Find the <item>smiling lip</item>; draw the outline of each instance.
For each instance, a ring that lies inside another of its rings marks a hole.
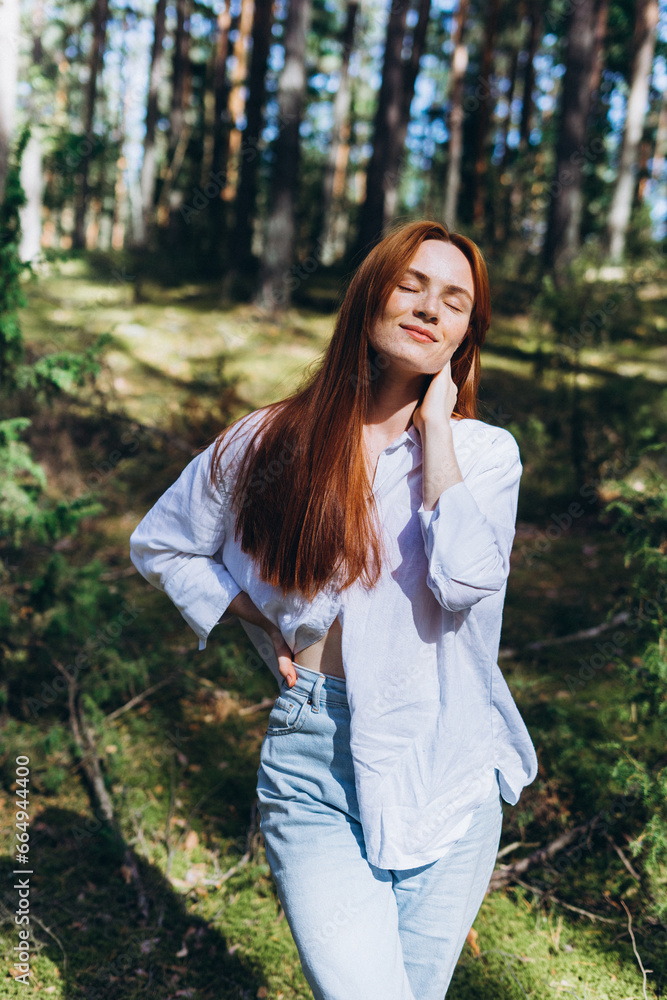
[[[436,340],[435,336],[429,331],[422,327],[411,325],[401,325],[402,328],[408,332],[418,335],[417,339],[421,340],[422,342],[426,340],[433,342]]]

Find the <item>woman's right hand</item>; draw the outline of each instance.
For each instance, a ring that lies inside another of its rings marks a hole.
[[[296,683],[297,675],[292,659],[292,652],[287,645],[279,629],[264,615],[260,611],[246,592],[242,591],[233,600],[227,608],[228,612],[252,624],[260,627],[266,631],[273,645],[278,660],[279,670],[282,677],[286,679],[290,688]]]

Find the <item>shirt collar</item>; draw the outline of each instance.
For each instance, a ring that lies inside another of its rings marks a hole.
[[[387,452],[392,452],[405,445],[411,447],[416,445],[421,448],[421,438],[415,426],[412,424],[384,450]]]
[[[385,450],[390,452],[404,445],[416,445],[421,449],[422,446],[421,437],[413,423]],[[453,426],[461,422],[460,420],[453,420],[449,422]]]
[[[421,448],[421,437],[419,433],[412,423],[407,429],[405,433],[412,442],[417,445]]]

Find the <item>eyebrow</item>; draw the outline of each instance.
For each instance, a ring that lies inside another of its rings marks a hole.
[[[447,294],[460,294],[464,295],[469,299],[472,304],[473,298],[468,290],[460,286],[450,284],[446,286],[445,290]],[[407,267],[404,273],[408,273],[413,275],[425,282],[430,281],[429,276],[413,268]]]

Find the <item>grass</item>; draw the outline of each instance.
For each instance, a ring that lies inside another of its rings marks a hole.
[[[134,853],[151,906],[147,922],[138,913],[136,888],[123,864],[123,851],[92,811],[90,795],[72,758],[63,700],[34,717],[19,710],[3,729],[4,773],[18,752],[31,755],[34,952],[30,989],[57,998],[267,998],[293,1000],[311,997],[266,863],[254,813],[256,771],[268,712],[238,713],[276,692],[270,672],[247,668],[248,643],[239,625],[220,628],[204,653],[167,599],[129,572],[127,540],[133,527],[203,442],[231,418],[289,393],[327,345],[334,319],[316,311],[293,310],[276,326],[247,306],[219,308],[211,285],[162,289],[143,283],[142,301],[134,303],[131,282],[94,273],[79,259],[57,261],[29,292],[22,320],[26,339],[37,354],[55,337],[63,347],[78,349],[106,331],[112,335],[95,390],[33,417],[32,442],[55,496],[79,496],[94,486],[106,512],[85,522],[78,536],[59,545],[73,566],[100,558],[113,601],[126,600],[141,610],[98,667],[109,694],[92,712],[106,781],[124,837]],[[592,640],[529,649],[529,643],[565,636],[602,622],[624,605],[629,579],[621,546],[580,492],[592,477],[571,475],[573,378],[535,359],[541,343],[525,316],[498,318],[485,348],[480,417],[508,427],[518,438],[525,466],[499,661],[536,745],[541,772],[514,809],[506,805],[502,845],[543,843],[618,797],[607,778],[613,759],[610,737],[632,744],[657,738],[651,723],[629,705],[628,693],[618,682],[613,658],[586,681],[577,673],[596,648]],[[567,995],[586,1000],[622,1000],[642,996],[642,981],[619,900],[632,901],[639,888],[605,838],[593,835],[560,865],[542,866],[529,881],[548,895],[546,900],[519,886],[488,895],[476,920],[476,949],[466,943],[447,1000],[538,998]],[[581,361],[588,367],[578,401],[591,447],[600,456],[613,455],[613,435],[636,399],[660,407],[662,346],[653,344],[630,364],[629,345],[598,347]],[[110,721],[104,717],[142,689],[139,674],[120,698],[112,678],[114,655],[142,662],[150,684],[173,672],[175,679],[132,710]],[[5,888],[0,938],[10,966],[16,935],[11,919],[14,896]],[[0,801],[2,841],[12,843],[12,787],[7,780]],[[547,532],[577,499],[584,511],[555,537]],[[566,904],[596,911],[616,923],[594,922],[548,899],[549,893]],[[619,818],[611,833],[618,844],[632,824],[632,815]],[[0,998],[18,995],[10,970],[0,982]],[[624,652],[631,659],[641,638],[632,634]],[[637,933],[640,952],[652,952],[645,933]],[[653,959],[648,995],[661,972]],[[596,416],[608,395],[618,403]],[[509,861],[531,850],[527,845],[513,852]]]

